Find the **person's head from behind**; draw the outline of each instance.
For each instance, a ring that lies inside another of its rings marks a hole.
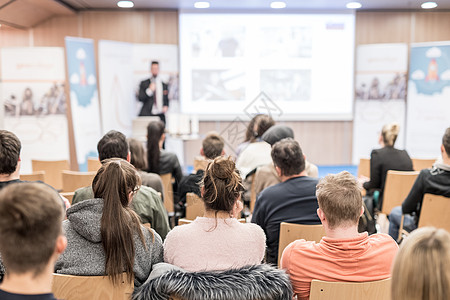
[[[224,155],[224,142],[223,138],[219,135],[215,133],[209,133],[206,137],[202,142],[202,146],[201,153],[204,156],[208,159],[213,159],[219,156]]]
[[[150,71],[153,77],[157,77],[159,73],[159,62],[157,61],[152,61],[150,67]]]
[[[279,176],[289,177],[301,174],[305,169],[305,158],[301,148],[299,144],[294,140],[290,138],[286,138],[279,141],[273,145],[271,152],[272,159],[275,167]]]
[[[320,180],[316,187],[316,194],[319,206],[318,212],[317,213],[326,230],[329,229],[357,227],[358,222],[360,217],[363,212],[363,205],[361,193],[356,178],[347,171],[336,174],[331,174],[326,176]]]
[[[442,139],[442,143],[441,148],[442,157],[447,160],[448,159],[450,159],[450,127],[448,128],[447,128]]]
[[[402,243],[393,264],[391,292],[393,300],[443,300],[448,299],[450,292],[450,234],[443,229],[438,229],[430,227],[424,227],[413,231]]]
[[[103,136],[100,140],[97,145],[97,149],[99,154],[99,160],[102,161],[106,159],[115,158],[120,158],[125,160],[129,160],[129,148],[128,143],[124,134],[115,130],[111,130]]]
[[[125,270],[131,282],[133,276],[134,256],[135,252],[133,240],[133,233],[138,232],[144,245],[144,239],[142,231],[140,229],[140,221],[138,216],[129,206],[133,196],[137,191],[141,184],[141,180],[135,168],[129,163],[122,159],[113,158],[104,161],[93,180],[92,185],[94,197],[103,199],[103,208],[101,220],[101,237],[103,248],[105,252],[105,272],[111,279],[113,283],[117,283],[120,276]]]
[[[289,127],[284,125],[275,125],[271,127],[261,136],[263,140],[268,143],[272,146],[277,142],[285,138],[294,138],[294,134],[293,130]]]
[[[259,138],[270,128],[274,125],[275,125],[275,121],[269,116],[264,114],[262,114],[256,119],[253,130],[255,138]]]
[[[142,142],[141,142],[136,139],[130,138],[128,141],[130,149],[130,163],[138,170],[146,170],[147,168],[146,154]]]
[[[392,124],[387,124],[383,126],[380,137],[380,144],[390,147],[394,147],[394,145],[398,136],[400,129],[400,128],[399,124],[395,123],[390,123]]]
[[[242,180],[238,170],[237,170],[234,162],[228,157],[219,156],[209,163],[206,169],[202,182],[202,197],[204,201],[206,210],[213,211],[222,211],[230,213],[235,209],[238,208],[238,210],[242,209],[242,203],[240,203],[240,197],[243,190]]]
[[[15,275],[30,275],[35,278],[41,275],[53,272],[54,264],[59,256],[65,249],[67,241],[62,232],[62,223],[65,212],[60,198],[57,192],[48,186],[41,183],[19,183],[9,185],[1,190],[0,195],[0,252],[8,274]]]
[[[5,130],[0,130],[0,174],[10,175],[15,172],[20,165],[19,163],[20,159],[21,143],[15,134],[9,131]]]
[[[148,171],[159,174],[159,168],[160,148],[161,148],[165,138],[165,126],[163,122],[159,121],[150,122],[147,128],[147,153]]]

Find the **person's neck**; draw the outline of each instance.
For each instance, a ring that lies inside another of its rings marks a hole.
[[[284,182],[292,178],[300,177],[304,176],[308,176],[307,175],[305,170],[301,172],[301,173],[293,175],[288,176],[282,175],[280,177],[281,181]]]
[[[354,238],[359,236],[358,228],[357,225],[350,226],[344,227],[337,227],[332,229],[325,225],[324,227],[325,231],[327,237],[331,238],[340,239],[349,239]]]
[[[445,165],[450,165],[450,158],[445,152],[443,153],[442,154],[442,160]]]
[[[206,210],[203,216],[207,218],[214,218],[223,219],[227,219],[231,218],[231,214],[228,212],[224,211]]]
[[[2,283],[0,286],[0,289],[10,293],[30,295],[35,294],[46,294],[51,293],[52,280],[53,264],[49,264],[46,268],[45,271],[35,277],[33,272],[29,272],[24,274],[6,274]]]
[[[6,182],[8,181],[20,179],[20,176],[18,171],[13,172],[15,173],[9,174],[0,174],[0,182]]]

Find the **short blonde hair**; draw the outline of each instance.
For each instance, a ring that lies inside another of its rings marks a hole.
[[[353,175],[346,171],[340,172],[342,173],[328,175],[320,180],[316,188],[316,194],[320,208],[324,213],[328,222],[329,227],[333,228],[341,226],[350,226],[358,223],[361,214],[362,204],[362,198],[360,189],[357,181]]]
[[[400,127],[398,123],[390,123],[392,124],[387,124],[383,126],[381,134],[383,139],[383,143],[387,146],[393,147],[397,138],[399,133]]]
[[[401,245],[393,264],[391,289],[392,293],[392,300],[406,299],[411,300],[447,300],[450,294],[450,234],[443,229],[438,229],[431,227],[425,227],[416,230],[407,237]]]

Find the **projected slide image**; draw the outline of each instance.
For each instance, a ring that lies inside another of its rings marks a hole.
[[[267,93],[273,100],[288,101],[303,101],[310,100],[311,88],[311,70],[262,70],[260,74],[261,90]]]
[[[377,76],[368,76],[360,75],[357,77],[356,88],[356,99],[363,100],[373,100],[406,99],[406,74],[381,74]]]
[[[244,71],[228,70],[192,70],[192,101],[217,100],[245,100],[245,88],[244,84],[245,80],[245,75]]]
[[[312,28],[308,27],[264,27],[260,29],[259,35],[261,39],[260,45],[261,44],[265,46],[260,48],[260,57],[266,58],[269,57],[275,57],[308,58],[312,56]]]
[[[214,31],[210,29],[201,30],[191,33],[191,43],[192,57],[241,57],[244,53],[245,27],[230,27],[230,28]]]

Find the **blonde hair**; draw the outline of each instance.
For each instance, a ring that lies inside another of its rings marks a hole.
[[[438,229],[431,227],[425,227],[416,230],[408,237],[404,241],[401,246],[394,261],[392,273],[392,300],[447,300],[450,294],[450,234],[443,229]]]
[[[387,124],[383,126],[381,134],[383,139],[383,143],[387,146],[393,147],[399,133],[400,127],[398,123],[390,123],[392,124]]]
[[[354,176],[347,171],[343,171],[338,174],[332,174],[328,175],[319,181],[316,188],[316,194],[319,206],[325,215],[328,222],[328,226],[332,229],[341,226],[351,226],[357,224],[361,215],[362,203],[362,198],[358,183]]]

